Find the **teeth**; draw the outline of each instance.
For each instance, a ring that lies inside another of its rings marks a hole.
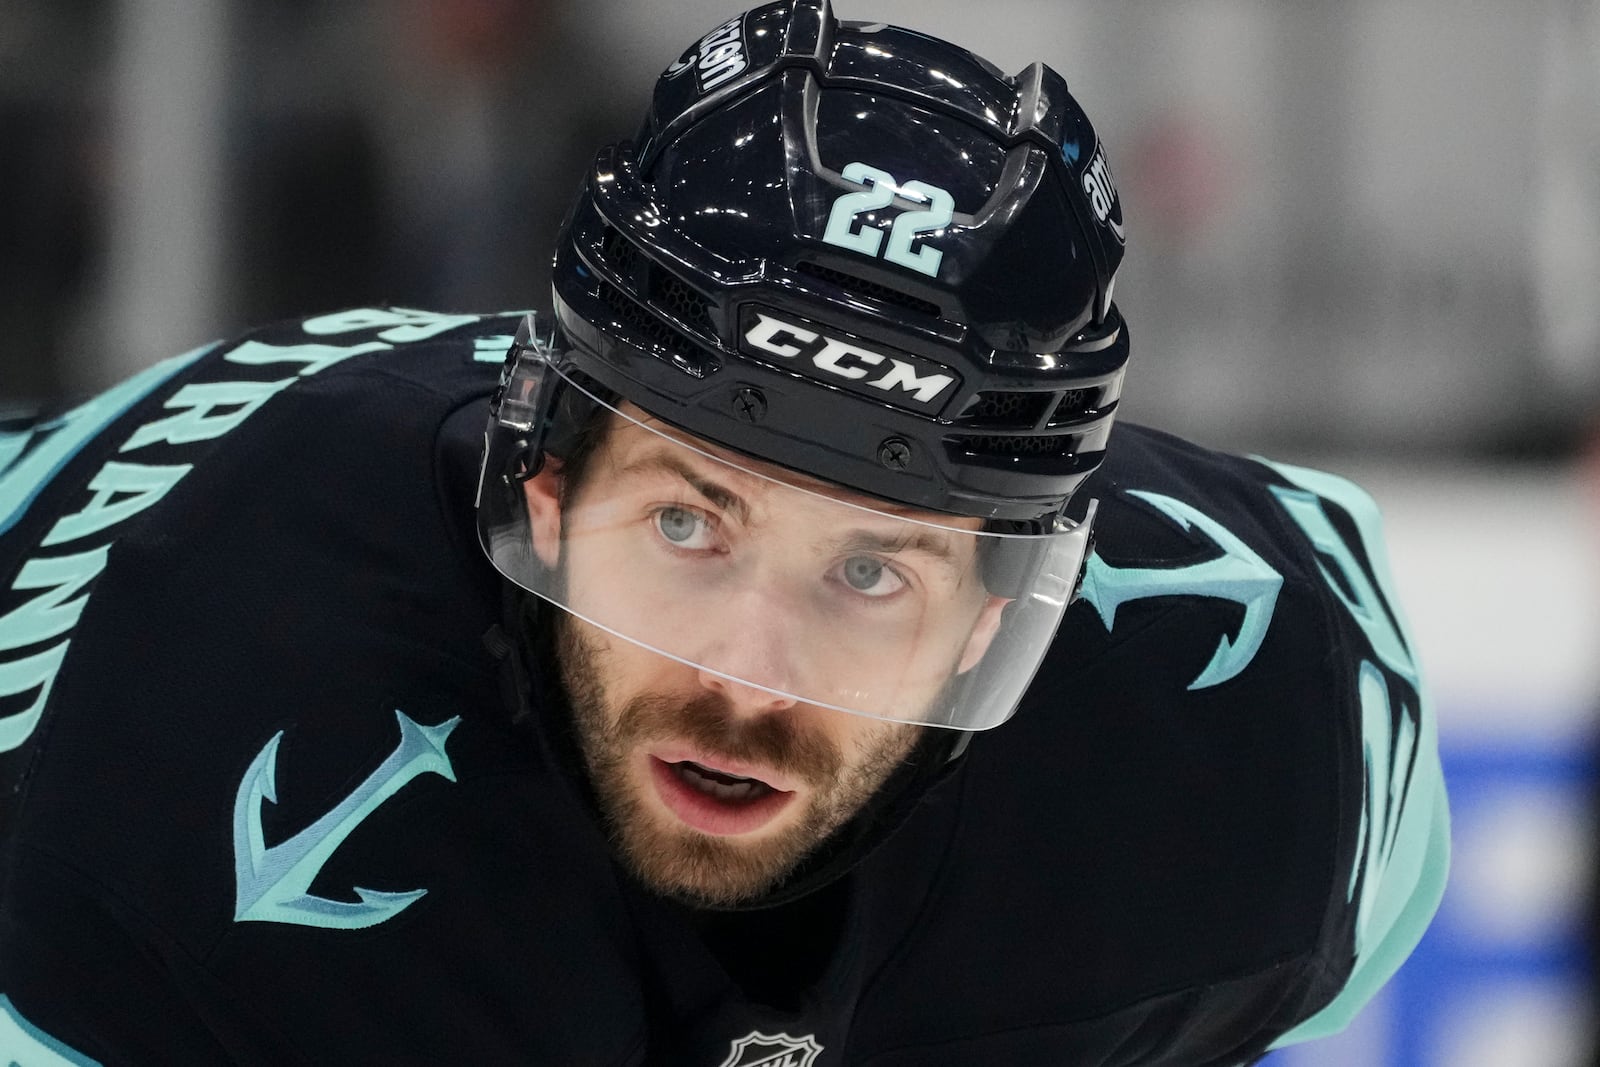
[[[743,782],[736,784],[726,784],[702,779],[696,782],[696,786],[711,795],[720,799],[732,801],[745,800],[750,798],[761,788],[756,782]]]
[[[691,761],[675,765],[681,778],[686,782],[705,794],[727,801],[738,801],[747,800],[770,789],[760,780],[711,771]]]
[[[733,779],[739,782],[747,782],[760,781],[757,779],[733,774],[729,772],[709,768],[689,760],[687,765],[700,773],[716,779]]]

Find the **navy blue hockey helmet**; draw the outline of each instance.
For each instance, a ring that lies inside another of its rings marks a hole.
[[[603,151],[562,233],[554,269],[555,308],[578,371],[682,429],[755,456],[907,505],[986,518],[1048,522],[1100,461],[1120,393],[1129,340],[1111,292],[1124,247],[1121,209],[1104,149],[1061,76],[1038,62],[1011,78],[966,50],[910,30],[834,19],[825,0],[793,0],[753,9],[703,36],[660,77],[639,140]]]
[[[936,546],[945,557],[981,560],[986,590],[1009,605],[978,671],[970,655],[946,655],[933,674],[925,642],[887,651],[871,636],[893,684],[838,678],[823,639],[811,635],[773,676],[719,670],[739,682],[847,711],[969,729],[987,728],[1009,716],[1044,652],[1081,570],[1090,523],[1066,518],[1069,498],[1100,462],[1119,397],[1129,340],[1111,293],[1123,249],[1123,217],[1104,149],[1059,74],[1037,62],[1011,78],[967,50],[907,29],[835,20],[826,0],[782,0],[730,19],[694,43],[662,74],[638,138],[601,151],[560,236],[554,264],[555,328],[543,334],[531,324],[512,351],[492,425],[484,476],[511,483],[562,451],[575,425],[599,406],[631,409],[663,424],[672,443],[717,449],[708,461],[753,460],[887,504],[874,521],[905,528],[874,543]],[[529,553],[526,508],[513,496],[480,493],[480,524],[490,556],[512,580],[605,629],[697,667],[716,670],[693,628],[665,629],[661,614],[581,602],[563,578]],[[906,509],[965,521],[932,534],[912,530]],[[849,528],[850,517],[791,493],[788,506]],[[967,684],[950,683],[954,663]]]

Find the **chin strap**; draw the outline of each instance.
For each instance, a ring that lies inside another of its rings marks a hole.
[[[522,610],[520,591],[506,582],[502,597],[502,622],[491,626],[482,636],[483,645],[500,666],[499,678],[503,703],[513,726],[523,726],[529,722],[533,714],[532,685],[525,639],[520,622]]]

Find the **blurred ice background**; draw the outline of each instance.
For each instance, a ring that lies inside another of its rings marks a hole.
[[[1123,194],[1130,249],[1116,290],[1136,344],[1123,414],[1212,444],[1340,470],[1362,480],[1386,508],[1397,575],[1435,692],[1456,813],[1454,877],[1439,922],[1385,997],[1341,1038],[1275,1056],[1277,1066],[1563,1067],[1594,1062],[1586,938],[1592,912],[1594,736],[1600,660],[1600,8],[1593,0],[1295,0],[843,0],[840,16],[904,23],[959,41],[1011,71],[1042,58],[1063,72],[1106,140]],[[550,239],[594,147],[634,132],[653,76],[740,0],[584,4],[536,0],[0,0],[0,413],[83,395],[162,357],[259,321],[372,302],[472,310],[546,306]]]

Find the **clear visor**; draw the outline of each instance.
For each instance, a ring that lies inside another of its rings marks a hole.
[[[603,430],[577,485],[565,486],[560,461],[549,460],[530,478],[524,461],[541,390],[555,387],[588,392],[553,366],[537,347],[519,348],[508,368],[499,417],[491,421],[479,501],[479,533],[492,562],[505,577],[593,626],[779,707],[788,702],[899,721],[969,730],[992,728],[1010,716],[1052,641],[1084,560],[1090,521],[1031,536],[982,532],[979,520],[900,507],[732,453],[669,426],[626,404],[619,410],[590,395]]]

